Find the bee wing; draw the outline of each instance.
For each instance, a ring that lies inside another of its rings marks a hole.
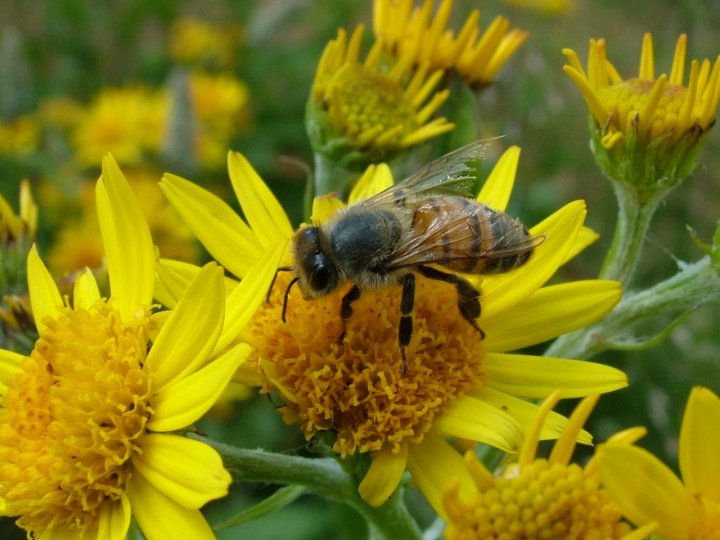
[[[466,260],[493,259],[524,253],[532,250],[544,241],[544,236],[528,236],[522,223],[517,220],[512,221],[505,234],[496,236],[489,245],[483,246],[481,237],[471,223],[475,215],[470,210],[440,214],[421,232],[412,230],[405,241],[400,244],[389,259],[388,268],[392,270],[426,264],[444,264]],[[492,213],[479,222],[489,224],[491,229],[494,221],[501,219],[508,220],[507,215]],[[518,234],[521,230],[524,234]]]
[[[414,200],[430,193],[470,196],[476,176],[474,169],[468,163],[486,157],[489,144],[486,140],[478,140],[461,147],[432,161],[408,177],[381,192],[357,204],[369,207],[375,207],[389,205],[401,205],[406,200]]]

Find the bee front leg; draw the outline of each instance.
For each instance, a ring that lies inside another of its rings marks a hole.
[[[431,267],[420,265],[415,269],[427,278],[446,282],[454,285],[458,294],[458,308],[464,319],[480,333],[481,339],[485,339],[485,333],[477,324],[476,320],[481,315],[481,307],[479,299],[480,293],[472,284],[465,279],[455,274],[444,272]]]
[[[403,362],[402,369],[403,374],[407,371],[408,367],[405,350],[405,348],[410,342],[412,336],[413,326],[412,313],[414,308],[415,290],[415,276],[409,272],[403,279],[403,287],[400,308],[401,317],[399,322],[398,333],[398,339]]]
[[[338,343],[342,343],[346,333],[346,321],[351,317],[353,312],[352,307],[352,303],[359,299],[361,294],[360,288],[355,283],[352,288],[344,295],[341,301],[341,308],[340,313],[342,321],[342,331],[338,339]]]

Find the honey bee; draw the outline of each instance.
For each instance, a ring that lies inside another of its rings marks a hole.
[[[455,272],[469,274],[491,274],[508,272],[525,264],[534,250],[543,240],[543,236],[532,236],[523,224],[504,213],[492,209],[469,198],[475,177],[469,163],[485,156],[487,143],[476,141],[434,160],[404,180],[373,196],[340,211],[327,223],[302,227],[295,234],[292,241],[293,266],[280,267],[277,271],[292,271],[295,275],[285,290],[282,317],[284,322],[290,290],[297,282],[306,300],[326,296],[348,281],[354,283],[341,300],[340,316],[344,324],[353,314],[352,305],[364,291],[402,284],[398,338],[404,369],[407,365],[404,348],[410,343],[413,327],[412,315],[415,295],[415,274],[454,285],[458,295],[458,309],[463,318],[485,337],[476,320],[481,314],[480,293],[470,282]]]

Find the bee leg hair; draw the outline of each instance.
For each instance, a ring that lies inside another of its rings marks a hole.
[[[458,308],[464,319],[480,333],[481,339],[485,339],[485,333],[477,324],[476,319],[481,315],[481,308],[479,299],[480,293],[470,282],[458,275],[438,270],[429,266],[419,265],[415,269],[427,278],[446,282],[454,285],[458,294]]]
[[[351,317],[353,312],[352,307],[352,303],[360,298],[361,291],[357,285],[353,284],[352,288],[344,295],[341,301],[341,308],[340,313],[343,325],[341,333],[338,339],[338,343],[342,343],[346,333],[346,321]]]

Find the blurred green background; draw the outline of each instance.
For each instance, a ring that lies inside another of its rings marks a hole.
[[[182,126],[135,162],[123,167],[129,178],[148,175],[155,183],[165,169],[207,186],[232,204],[223,156],[228,147],[244,153],[284,204],[296,224],[302,219],[301,198],[311,151],[304,129],[305,103],[320,53],[339,27],[353,28],[359,22],[371,25],[370,1],[293,0],[221,1],[126,0],[110,2],[71,0],[6,0],[0,3],[0,193],[16,206],[19,180],[29,178],[40,207],[39,240],[41,253],[56,251],[54,272],[72,272],[71,264],[94,254],[77,253],[93,230],[85,221],[92,208],[87,199],[87,184],[99,175],[100,153],[94,165],[76,160],[81,140],[66,135],[99,95],[114,87],[167,91],[188,67],[170,53],[173,29],[181,17],[194,17],[225,31],[233,52],[229,59],[209,58],[204,66],[208,72],[242,82],[248,93],[230,118],[220,107],[207,130],[221,132],[222,158],[200,163],[183,161],[171,148],[184,145]],[[458,29],[472,8],[481,9],[483,29],[498,14],[509,17],[512,25],[530,31],[530,38],[502,70],[496,83],[479,94],[481,136],[503,135],[502,145],[520,144],[523,152],[510,211],[530,225],[573,199],[588,200],[588,225],[600,233],[602,239],[560,272],[556,280],[594,278],[612,237],[616,207],[610,184],[601,177],[588,148],[587,109],[577,89],[562,72],[562,47],[573,48],[584,62],[590,37],[607,39],[608,56],[626,79],[637,73],[642,34],[649,30],[654,36],[656,73],[669,71],[678,34],[688,33],[688,58],[715,58],[719,52],[720,3],[711,1],[627,0],[574,2],[567,11],[553,15],[499,1],[473,2],[456,0],[452,25]],[[631,425],[646,425],[650,434],[641,442],[676,469],[677,436],[684,403],[692,386],[700,383],[720,393],[720,347],[718,306],[708,304],[697,309],[661,346],[635,353],[610,352],[595,359],[624,369],[631,378],[631,388],[602,397],[588,427],[598,440]],[[673,274],[680,264],[703,256],[686,231],[688,224],[708,242],[720,217],[720,132],[710,134],[694,175],[668,198],[656,215],[643,256],[637,287],[647,286]],[[306,496],[281,512],[220,533],[222,538],[351,539],[366,537],[360,519],[343,506]],[[217,438],[246,447],[304,454],[309,451],[297,429],[284,426],[265,398],[249,397],[204,422],[202,429]],[[208,514],[213,522],[270,494],[275,486],[244,485],[235,487],[230,499],[209,505]],[[174,249],[187,250],[187,258],[200,259],[204,256],[170,218],[160,199],[147,210]],[[0,538],[24,537],[9,520],[0,521]],[[417,496],[409,495],[421,522],[429,513]],[[647,325],[650,336],[670,321],[662,319]]]

